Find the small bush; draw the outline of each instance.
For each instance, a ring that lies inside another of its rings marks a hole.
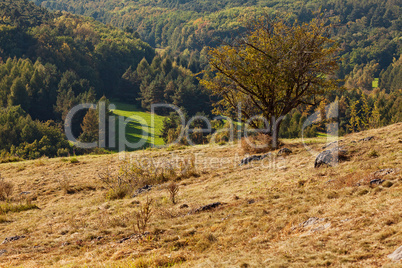
[[[127,172],[119,172],[119,174],[114,174],[111,170],[109,164],[105,171],[98,173],[100,179],[109,189],[106,195],[106,199],[113,200],[117,199],[121,199],[125,197],[131,193],[134,187],[134,183],[132,179],[128,176]]]
[[[34,209],[40,209],[36,206],[38,205],[32,204],[31,202],[27,202],[25,203],[17,204],[5,203],[0,205],[0,214],[6,214],[10,212],[20,212],[29,210]]]
[[[4,201],[9,200],[13,192],[14,186],[15,185],[11,182],[5,181],[5,179],[0,175],[0,201]]]
[[[368,155],[369,157],[374,158],[379,156],[379,153],[377,151],[373,149],[373,150],[370,151]]]
[[[129,195],[132,191],[132,188],[127,186],[122,185],[112,189],[108,189],[110,190],[106,193],[106,199],[109,200],[113,200],[122,199]]]
[[[152,201],[154,200],[147,198],[146,203],[142,205],[139,210],[135,212],[135,226],[140,233],[144,233],[149,222],[151,218],[152,214]]]
[[[261,133],[259,133],[259,134],[255,136],[247,137],[242,138],[241,143],[241,147],[244,153],[254,154],[265,153],[272,150],[272,140],[271,136]]]
[[[166,187],[167,192],[168,190],[169,197],[172,203],[175,204],[177,203],[177,197],[179,190],[179,185],[174,182],[170,182]]]
[[[71,157],[70,159],[70,163],[74,164],[79,163],[79,160],[75,157]]]
[[[69,177],[65,174],[62,175],[64,176],[60,179],[58,179],[58,182],[62,191],[66,194],[74,193],[73,192],[73,191],[70,184],[71,178]]]

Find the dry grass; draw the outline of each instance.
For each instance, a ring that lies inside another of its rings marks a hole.
[[[258,133],[256,136],[252,136],[245,138],[245,137],[241,139],[241,147],[243,151],[244,154],[258,154],[267,152],[272,150],[272,140],[271,136],[262,133]]]
[[[14,187],[13,183],[5,180],[6,179],[2,177],[0,173],[0,201],[8,201],[11,196],[13,192]]]
[[[349,152],[349,159],[335,167],[314,168],[314,156],[311,152],[320,152],[326,141],[322,138],[307,139],[309,151],[297,140],[282,141],[294,152],[285,158],[267,158],[263,161],[241,166],[242,148],[237,145],[219,146],[201,146],[182,148],[173,151],[168,149],[143,151],[127,154],[125,161],[120,159],[125,155],[84,156],[75,164],[59,159],[48,159],[40,166],[34,161],[0,164],[2,175],[14,183],[13,199],[17,200],[21,192],[29,192],[27,199],[36,198],[35,203],[40,209],[24,211],[14,210],[0,217],[0,242],[6,237],[22,235],[26,238],[0,245],[0,249],[8,250],[1,257],[1,267],[172,267],[309,267],[322,266],[345,267],[398,267],[386,257],[402,244],[402,172],[385,175],[383,185],[369,185],[373,172],[385,168],[402,167],[402,150],[399,142],[402,138],[402,123],[387,127],[344,136],[341,143]],[[152,160],[155,167],[163,167],[159,163],[171,163],[175,174],[170,178],[180,186],[180,198],[173,206],[162,185],[156,185],[147,193],[115,200],[104,200],[110,188],[97,177],[109,166],[112,174],[118,174],[127,158]],[[148,200],[154,200],[149,207],[151,213],[145,228],[137,226],[136,212],[144,211]],[[67,195],[58,182],[64,174],[70,176],[69,188],[75,190]],[[221,201],[221,206],[208,211],[193,213],[199,206]],[[373,135],[377,138],[371,141],[361,143],[359,139]],[[312,216],[319,219],[311,225],[303,224]],[[375,158],[370,153],[373,149],[378,153]],[[150,234],[137,236],[147,230]]]

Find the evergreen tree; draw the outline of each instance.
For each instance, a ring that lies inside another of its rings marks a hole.
[[[9,98],[9,105],[12,106],[21,105],[22,109],[23,109],[28,112],[29,106],[29,98],[27,90],[22,78],[19,78],[15,79],[12,85],[10,90],[11,92]]]
[[[84,117],[81,126],[83,132],[80,136],[80,140],[83,142],[91,142],[98,141],[99,137],[99,123],[98,114],[96,110],[94,109],[89,109],[85,116]]]

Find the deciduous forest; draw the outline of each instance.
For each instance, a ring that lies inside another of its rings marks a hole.
[[[339,104],[339,121],[341,134],[394,123],[402,120],[402,55],[402,0],[378,0],[356,1],[349,0],[313,1],[238,0],[234,1],[169,1],[61,0],[0,0],[0,149],[3,157],[31,158],[72,154],[76,151],[63,137],[63,124],[67,113],[76,103],[97,102],[102,98],[130,102],[149,112],[152,103],[172,103],[184,109],[189,116],[199,113],[212,116],[212,104],[215,100],[208,91],[199,84],[199,80],[208,70],[208,47],[216,47],[231,40],[245,30],[250,17],[285,15],[290,22],[307,22],[321,13],[334,27],[331,37],[339,43],[340,68],[336,73],[337,78],[342,80],[338,91],[330,93],[318,107],[301,106],[291,111],[282,124],[280,134],[284,138],[300,137],[303,123],[308,116],[318,110],[323,115],[327,112],[324,106],[336,100]],[[74,118],[74,133],[87,141],[91,118],[96,121],[96,116],[83,112]],[[168,142],[168,131],[176,132],[177,124],[174,115],[166,118],[162,135]],[[311,137],[325,130],[325,120],[309,127],[305,133]],[[170,111],[160,110],[159,114],[168,115]],[[198,140],[205,142],[205,137]]]

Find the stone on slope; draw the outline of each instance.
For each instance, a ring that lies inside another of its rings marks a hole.
[[[346,160],[347,158],[346,156],[347,152],[346,150],[342,150],[338,148],[334,148],[332,149],[323,151],[317,156],[315,160],[314,167],[317,168],[323,165],[334,166],[338,164],[340,160]]]
[[[284,155],[288,155],[292,153],[293,152],[289,149],[287,148],[283,148],[279,150],[278,155],[279,156]]]
[[[400,246],[400,247],[396,249],[393,253],[388,255],[388,258],[392,259],[394,261],[398,261],[402,260],[402,246]]]

